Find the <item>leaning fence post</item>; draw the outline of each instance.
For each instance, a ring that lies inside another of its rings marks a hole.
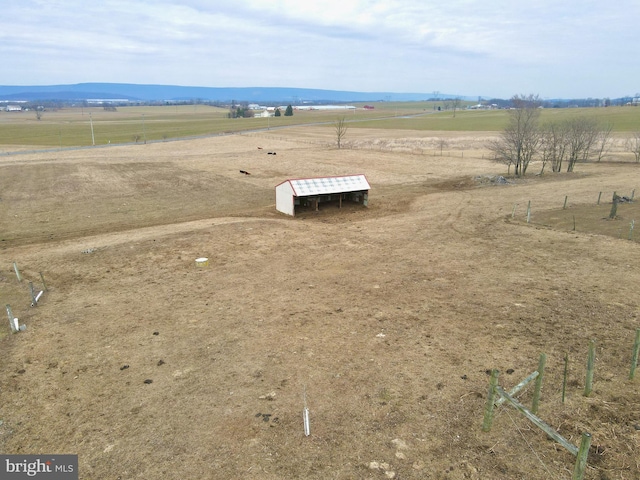
[[[587,459],[589,450],[591,443],[592,438],[591,434],[585,432],[582,435],[581,443],[579,448],[575,465],[572,477],[572,480],[581,480],[583,479],[587,464]]]
[[[597,205],[600,205],[600,203],[602,192],[599,192],[597,203]]]
[[[512,212],[511,218],[514,218],[516,209],[518,205],[517,203],[515,204],[514,204]]]
[[[13,262],[13,267],[17,277],[18,281],[21,282],[22,280],[21,275],[20,273],[16,262]]]
[[[538,371],[539,374],[536,380],[531,411],[532,413],[537,414],[538,410],[543,377],[546,360],[546,354],[542,353],[539,360]]]
[[[595,341],[591,340],[589,344],[589,348],[587,364],[587,369],[584,396],[589,396],[592,391],[594,370],[595,356]]]
[[[490,431],[492,425],[494,405],[496,393],[497,392],[496,388],[498,384],[499,370],[495,369],[491,370],[490,384],[487,401],[485,408],[485,412],[484,417],[482,430],[486,432]]]
[[[636,331],[635,341],[633,347],[632,362],[631,369],[629,377],[630,380],[634,380],[635,372],[637,366],[639,353],[640,349],[640,327]]]

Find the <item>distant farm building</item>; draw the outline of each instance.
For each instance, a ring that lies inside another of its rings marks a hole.
[[[6,105],[5,110],[5,111],[9,112],[22,111],[22,107],[19,105]]]
[[[321,204],[333,204],[341,208],[344,202],[358,203],[364,206],[368,206],[368,194],[370,186],[364,174],[356,175],[295,179],[288,179],[276,186],[276,209],[281,212],[295,217],[296,210],[307,209],[318,211]]]

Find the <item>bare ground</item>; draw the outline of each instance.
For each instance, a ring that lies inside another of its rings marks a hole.
[[[28,330],[11,336],[6,320],[1,339],[0,451],[7,453],[78,453],[81,479],[221,478],[292,479],[423,479],[570,479],[574,458],[512,410],[501,406],[489,433],[481,431],[490,368],[501,370],[501,385],[510,388],[536,369],[540,353],[548,356],[539,416],[576,445],[585,430],[594,435],[586,479],[640,479],[640,383],[628,380],[635,330],[639,328],[637,242],[627,240],[627,227],[639,211],[635,204],[620,205],[618,220],[606,220],[612,191],[625,195],[637,187],[637,164],[611,163],[580,165],[576,174],[533,176],[501,186],[481,178],[506,173],[484,158],[482,134],[454,137],[461,149],[440,155],[430,149],[439,133],[417,142],[414,132],[349,130],[350,148],[338,151],[330,148],[327,129],[302,128],[276,132],[157,144],[11,156],[0,158],[0,295]],[[290,219],[274,211],[274,185],[287,178],[364,173],[372,185],[369,209],[328,207]],[[597,341],[594,392],[583,397],[588,341]],[[48,287],[37,307],[31,309],[27,281],[41,289],[40,271]],[[570,357],[566,403],[560,402],[565,353]],[[305,393],[311,421],[311,436],[304,437],[302,417]],[[210,266],[197,269],[194,259],[208,256]],[[24,279],[19,283],[11,267],[16,260]],[[524,219],[527,202],[532,201],[531,224]],[[531,387],[518,397],[530,405]],[[602,190],[602,206],[594,205]]]

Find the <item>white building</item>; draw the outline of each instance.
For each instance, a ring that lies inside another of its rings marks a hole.
[[[321,203],[331,203],[341,208],[344,201],[368,205],[368,193],[371,188],[364,174],[356,175],[294,179],[286,180],[276,186],[276,209],[281,212],[295,217],[296,210],[308,208],[318,211]]]

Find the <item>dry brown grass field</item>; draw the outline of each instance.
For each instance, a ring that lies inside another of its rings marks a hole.
[[[536,369],[541,352],[548,355],[539,416],[577,446],[583,431],[594,435],[585,479],[640,479],[640,378],[628,380],[635,332],[639,326],[639,243],[627,240],[631,220],[640,219],[637,203],[620,204],[616,220],[607,220],[613,191],[625,196],[639,188],[638,165],[619,154],[600,163],[578,164],[575,173],[537,175],[533,164],[527,177],[501,185],[486,180],[507,171],[486,158],[486,134],[349,129],[346,149],[334,149],[331,127],[297,127],[286,130],[184,141],[0,156],[0,295],[27,330],[11,335],[6,318],[0,329],[0,451],[13,454],[78,453],[81,479],[570,479],[575,458],[508,406],[498,408],[491,432],[481,431],[490,368],[501,370],[500,383],[508,390]],[[286,178],[364,173],[372,186],[368,208],[329,206],[291,218],[276,212],[274,186]],[[593,338],[597,348],[593,393],[583,396],[588,344]],[[37,307],[30,307],[29,281],[42,290],[41,272],[48,286]],[[305,399],[310,412],[310,436],[304,436],[302,415]],[[562,403],[564,356],[569,357],[566,401]],[[531,386],[517,396],[530,406]],[[208,267],[195,267],[197,257],[209,257]],[[436,144],[446,134],[447,145],[441,156]],[[19,283],[11,265],[15,260],[24,279]],[[524,217],[528,201],[533,206],[529,225]]]

